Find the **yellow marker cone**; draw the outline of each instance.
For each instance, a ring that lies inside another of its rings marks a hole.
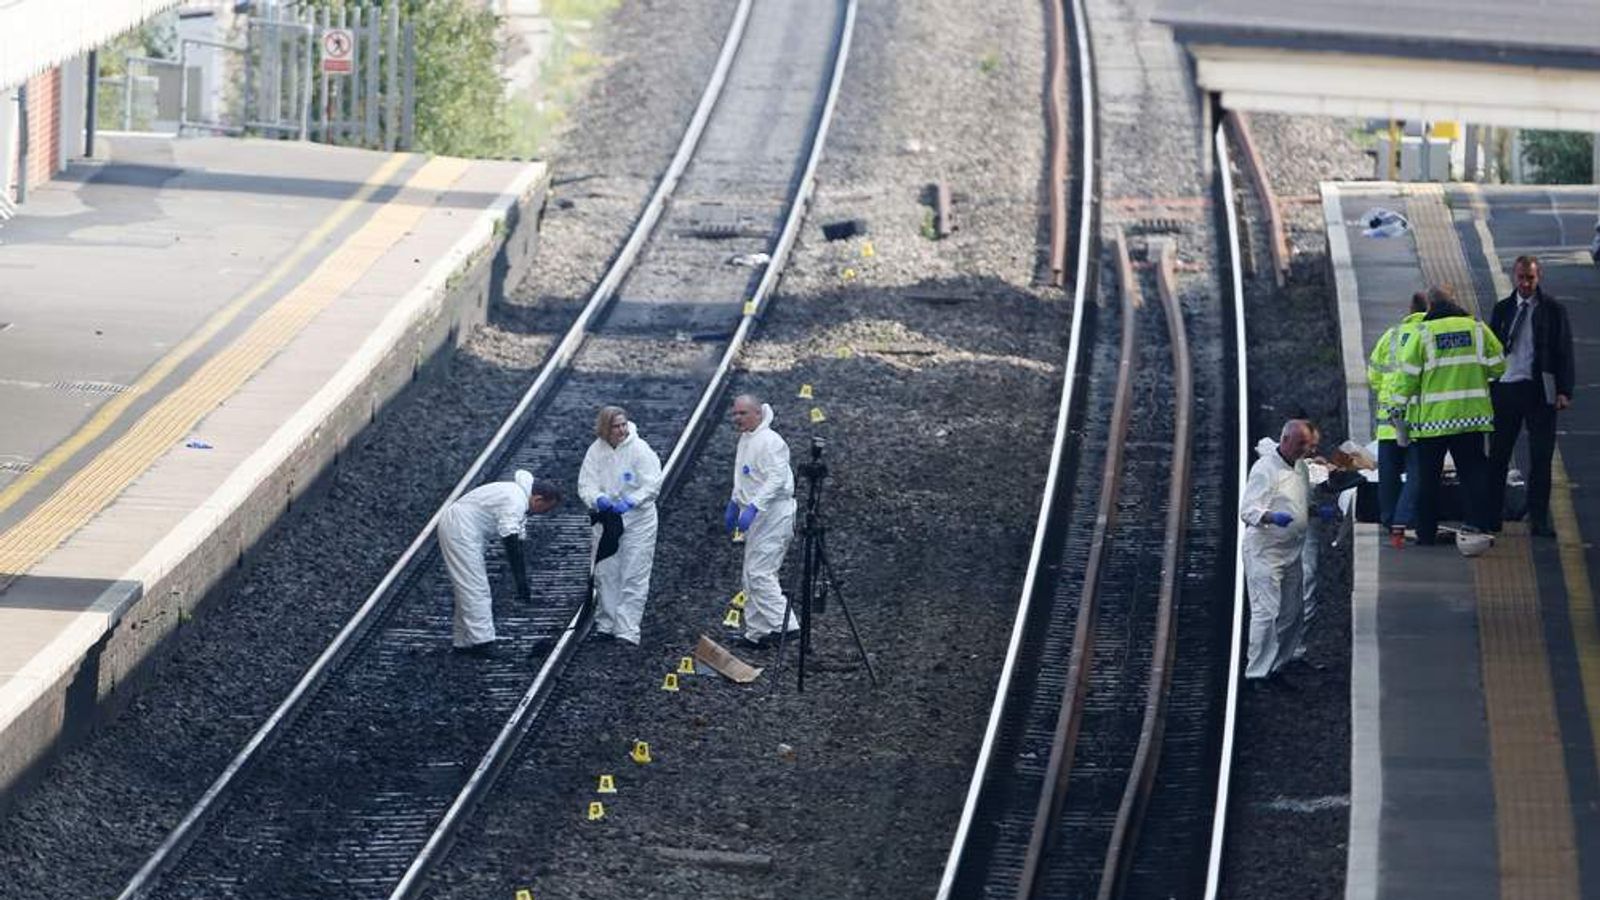
[[[841,274],[842,280],[849,281],[855,279],[857,272],[852,268],[845,268]]]
[[[519,889],[515,896],[515,900],[534,900],[534,896],[531,890],[527,889]]]
[[[861,256],[864,258],[871,258],[875,256],[875,249],[871,241],[864,241],[861,247]]]
[[[745,301],[743,308],[743,315],[748,316],[754,315],[757,309],[757,303],[754,299]]]
[[[730,602],[732,607],[741,610],[745,608],[747,602],[745,593],[741,590],[734,595]]]
[[[853,354],[852,348],[848,345],[840,345],[835,352],[835,356],[840,359],[849,359]]]
[[[802,384],[796,396],[801,399],[812,399],[814,396],[813,387],[809,384]]]
[[[614,776],[609,774],[603,774],[599,776],[598,782],[597,793],[604,794],[613,794],[617,793],[614,781]]]
[[[723,621],[724,627],[735,628],[741,627],[741,617],[739,609],[729,609],[726,613]]]
[[[732,544],[741,544],[745,542],[746,536],[744,531],[736,528],[732,533],[730,540]]]
[[[591,801],[588,807],[588,821],[595,821],[605,818],[605,812],[603,803],[599,801]]]
[[[814,425],[826,421],[826,417],[822,410],[818,407],[813,407],[810,411],[809,416],[810,420]]]
[[[674,692],[679,692],[679,687],[676,673],[667,673],[664,678],[661,688],[663,691]]]
[[[636,763],[641,764],[649,764],[652,760],[648,742],[642,741],[636,741],[630,755],[631,759]]]
[[[694,658],[691,656],[685,656],[680,659],[677,670],[677,674],[683,674],[692,675],[696,673]]]

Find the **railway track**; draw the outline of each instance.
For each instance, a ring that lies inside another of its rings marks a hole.
[[[1237,231],[1227,159],[1208,171],[1212,143],[1177,50],[1163,61],[1139,0],[1063,0],[1062,21],[1071,25],[1075,94],[1078,239],[1072,335],[1055,449],[1012,641],[939,897],[1215,897],[1225,805],[1241,598],[1234,510],[1243,476],[1243,397]],[[1097,70],[1114,73],[1098,84]]]
[[[535,720],[550,690],[589,630],[587,575],[590,535],[586,516],[569,503],[567,510],[528,523],[535,554],[533,608],[499,604],[495,616],[511,653],[494,660],[466,659],[447,652],[452,593],[433,539],[437,513],[313,666],[123,890],[122,897],[413,897]],[[801,0],[779,4],[742,1],[737,6],[712,77],[670,167],[608,273],[522,400],[439,509],[479,483],[503,478],[519,467],[568,481],[589,441],[594,410],[603,403],[622,403],[655,447],[670,447],[663,498],[675,487],[723,389],[732,359],[761,316],[800,226],[846,62],[855,12],[855,0]],[[727,264],[732,256],[767,253],[771,261],[755,269]],[[491,548],[490,579],[506,584],[505,562]]]

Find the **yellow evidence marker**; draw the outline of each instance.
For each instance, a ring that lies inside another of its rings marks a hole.
[[[752,299],[746,301],[743,306],[743,316],[751,316],[755,314],[757,310],[757,305],[756,300]]]
[[[691,675],[696,674],[694,658],[691,656],[685,656],[680,659],[677,669],[677,673]]]
[[[679,692],[679,687],[676,673],[667,673],[664,678],[661,688],[663,691],[674,692]]]
[[[599,801],[591,801],[588,807],[588,821],[595,821],[605,818],[605,812],[603,803]]]
[[[730,628],[738,628],[741,624],[741,618],[740,611],[736,608],[731,608],[726,613],[723,622],[724,626]]]
[[[801,385],[797,394],[797,397],[801,399],[813,399],[814,395],[813,388],[811,384],[806,383]]]
[[[598,782],[597,793],[604,794],[613,794],[617,793],[614,781],[614,776],[610,774],[603,774],[599,776]]]
[[[515,900],[534,900],[533,892],[529,889],[519,889],[516,893]]]
[[[652,760],[648,742],[642,741],[636,741],[629,757],[636,763],[641,765],[650,763]]]
[[[818,424],[826,421],[826,417],[823,411],[818,407],[812,407],[809,414],[810,421],[814,424]]]
[[[875,249],[871,241],[864,241],[861,246],[861,256],[865,258],[871,258],[875,256]]]
[[[746,604],[746,594],[740,589],[733,597],[730,602],[731,606],[741,610],[745,608]]]

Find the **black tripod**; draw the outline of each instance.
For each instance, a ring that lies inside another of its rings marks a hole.
[[[825,443],[821,438],[811,437],[810,461],[798,467],[808,484],[805,512],[802,528],[802,571],[800,591],[801,626],[797,671],[797,690],[803,692],[805,680],[805,662],[810,651],[812,614],[825,612],[830,591],[836,596],[846,618],[858,652],[874,687],[878,685],[875,674],[827,553],[826,544],[827,527],[820,510],[822,486],[829,474],[827,465],[821,460]],[[778,650],[774,671],[781,667],[788,624],[794,600],[786,597],[785,610],[780,621]]]

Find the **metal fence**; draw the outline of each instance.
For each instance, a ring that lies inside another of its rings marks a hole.
[[[97,79],[98,103],[108,122],[120,122],[123,130],[180,133],[249,134],[390,150],[411,148],[415,133],[415,28],[401,18],[399,3],[389,0],[381,5],[349,6],[335,11],[273,6],[242,23],[243,44],[184,38],[178,43],[176,60],[129,54],[125,74]]]

